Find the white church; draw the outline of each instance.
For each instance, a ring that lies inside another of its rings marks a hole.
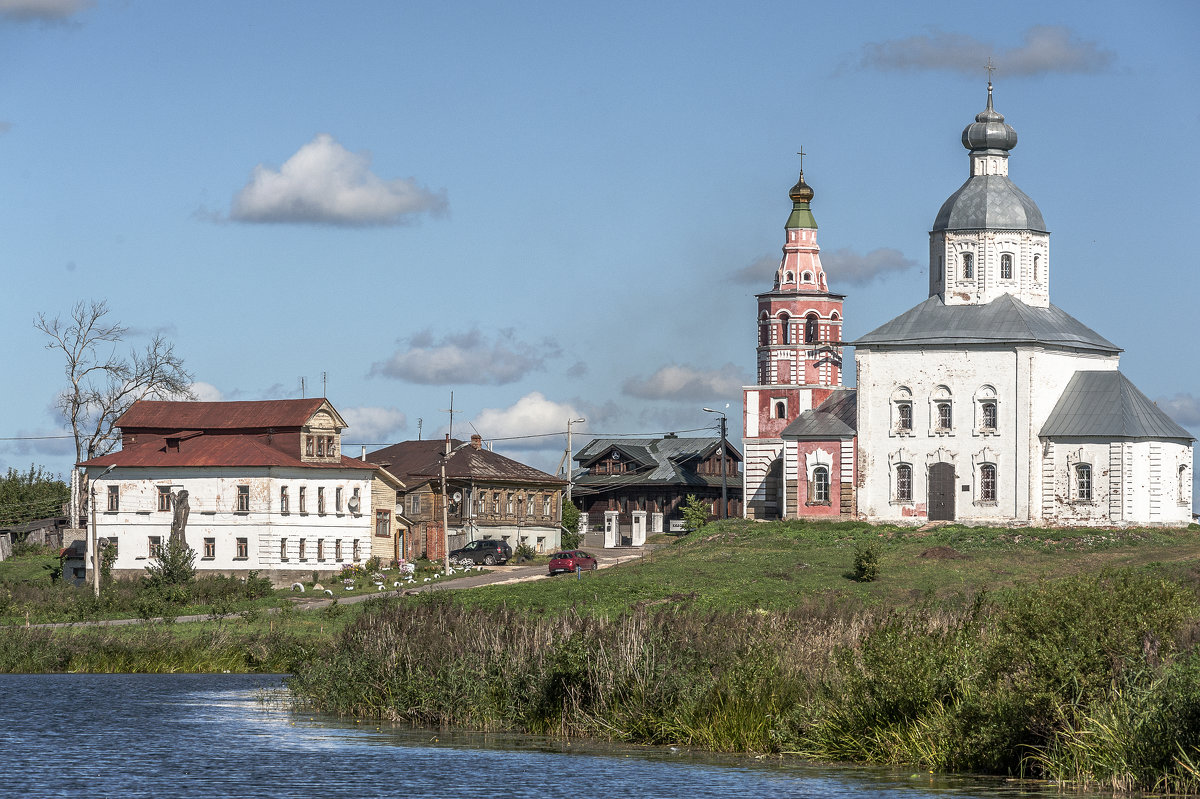
[[[1053,263],[1047,226],[1035,202],[1008,178],[1008,157],[1018,140],[1015,131],[994,108],[990,82],[986,109],[961,134],[969,154],[969,178],[938,210],[930,235],[929,299],[854,341],[857,388],[840,387],[840,372],[789,371],[789,381],[746,387],[747,397],[799,392],[789,419],[762,419],[784,409],[763,402],[745,403],[746,515],[760,518],[837,517],[914,524],[940,520],[999,525],[1184,526],[1192,520],[1193,439],[1119,372],[1120,348],[1049,302]],[[781,298],[778,280],[770,295],[779,314],[767,323],[790,325],[813,300],[802,290]],[[759,363],[777,357],[781,343],[798,341],[790,330],[763,337],[760,314]],[[788,223],[808,226],[812,250],[816,251],[814,217],[793,211]],[[835,351],[839,363],[842,343],[813,341],[812,357]],[[793,189],[793,202],[803,199],[806,212],[813,193],[805,184],[803,196]]]

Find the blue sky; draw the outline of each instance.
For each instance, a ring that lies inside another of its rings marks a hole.
[[[861,335],[926,298],[928,230],[940,205],[968,176],[959,134],[986,102],[986,59],[995,62],[996,107],[1020,134],[1009,176],[1038,203],[1052,231],[1054,302],[1123,348],[1122,371],[1186,427],[1200,433],[1200,359],[1192,342],[1200,287],[1194,246],[1200,172],[1200,6],[1193,3],[1040,2],[879,4],[246,2],[115,0],[0,0],[0,249],[5,285],[0,343],[10,379],[2,439],[62,433],[53,405],[63,366],[32,327],[37,312],[64,316],[78,299],[105,299],[134,336],[165,332],[194,373],[202,399],[298,397],[302,375],[312,396],[327,373],[329,397],[351,422],[346,442],[381,444],[444,432],[453,390],[456,436],[475,428],[501,451],[552,471],[565,443],[561,432],[568,418],[586,417],[577,446],[590,434],[659,433],[712,426],[700,407],[730,404],[731,433],[740,435],[740,385],[753,381],[755,292],[768,289],[803,145],[830,288],[846,293],[846,335]],[[70,467],[65,441],[0,441],[0,465]]]

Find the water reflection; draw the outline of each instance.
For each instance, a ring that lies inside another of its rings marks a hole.
[[[280,689],[280,678],[256,675],[0,675],[0,742],[6,755],[0,786],[1,796],[262,797],[508,797],[546,799],[558,797],[800,797],[816,799],[851,797],[982,797],[1039,795],[1006,782],[860,769],[829,769],[782,761],[729,758],[669,749],[602,746],[528,737],[434,732],[294,714],[280,701],[260,701]]]

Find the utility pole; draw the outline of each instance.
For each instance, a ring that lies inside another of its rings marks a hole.
[[[726,416],[723,412],[708,408],[703,408],[702,411],[718,414],[720,418],[721,446],[721,461],[722,495],[721,511],[719,518],[724,519],[728,518],[727,493],[727,469],[726,454],[727,448],[726,433],[727,421]]]
[[[444,452],[441,462],[440,472],[442,501],[443,559],[444,572],[448,573],[450,568],[448,542],[448,511],[446,477],[446,463],[451,453],[451,439],[448,432],[445,439]]]
[[[572,444],[572,425],[576,423],[583,423],[587,420],[582,417],[578,419],[568,420],[567,425],[567,446],[565,458],[565,472],[568,483],[566,490],[566,499],[569,503],[572,499],[572,489],[573,485],[572,474],[572,457],[573,453]]]

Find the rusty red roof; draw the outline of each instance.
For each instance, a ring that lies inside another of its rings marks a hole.
[[[225,466],[242,467],[281,466],[305,468],[376,470],[376,464],[344,456],[336,463],[303,461],[297,456],[273,447],[258,437],[235,435],[203,435],[180,442],[179,449],[170,448],[160,439],[130,447],[83,462],[80,466],[91,467],[116,466],[121,467],[202,467]]]
[[[452,453],[446,461],[446,475],[448,479],[484,482],[529,484],[555,486],[566,486],[566,481],[486,449],[477,449],[469,445],[460,449],[463,441],[451,440]],[[410,486],[440,475],[441,457],[445,450],[444,439],[402,442],[368,454],[366,459],[384,466]]]
[[[160,431],[205,430],[297,429],[303,426],[327,400],[321,397],[304,399],[206,402],[138,400],[117,419],[116,425],[124,433],[154,430]]]

